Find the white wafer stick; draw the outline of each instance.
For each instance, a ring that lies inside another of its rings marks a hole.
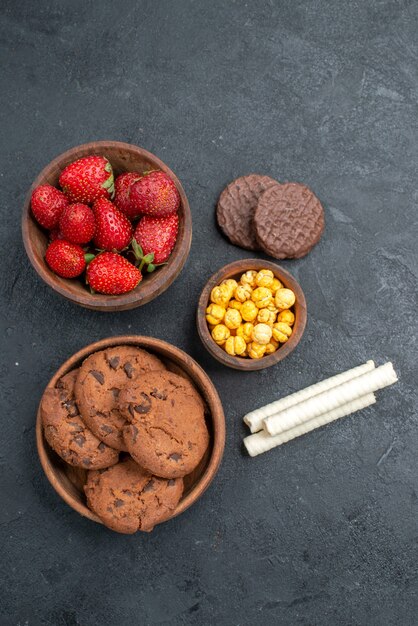
[[[280,399],[245,415],[243,419],[245,423],[249,426],[252,433],[255,433],[263,428],[263,420],[268,417],[279,412],[317,395],[374,369],[376,364],[370,360],[366,363],[334,376],[319,382],[299,391]]]
[[[374,394],[368,394],[364,396],[321,415],[315,418],[274,436],[270,435],[264,430],[248,436],[243,440],[246,448],[250,456],[254,457],[298,437],[336,420],[373,404],[377,401]]]
[[[265,430],[271,435],[276,435],[280,433],[312,419],[326,412],[328,412],[369,393],[371,393],[394,383],[398,380],[392,364],[389,362],[382,366],[329,390],[302,403],[267,418],[263,422]]]

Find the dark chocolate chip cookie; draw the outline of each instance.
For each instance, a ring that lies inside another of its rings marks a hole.
[[[55,388],[47,388],[41,402],[41,413],[45,437],[49,444],[61,458],[72,466],[93,469],[99,469],[108,467],[118,462],[119,455],[117,451],[108,446],[95,436],[86,426],[81,418],[74,396],[74,387],[79,370],[73,370],[60,379]]]
[[[164,364],[155,356],[142,349],[127,345],[103,350],[90,355],[83,363],[80,369],[75,388],[75,394],[82,418],[86,424],[98,438],[110,446],[118,450],[127,450],[123,439],[122,431],[126,423],[119,410],[118,405],[120,390],[128,383],[133,383],[146,372],[153,370],[165,370]]]
[[[124,439],[129,452],[135,461],[151,473],[166,478],[182,477],[191,472],[200,462],[208,446],[209,436],[205,421],[203,403],[195,388],[189,381],[169,371],[153,371],[145,374],[121,391],[119,398],[119,407],[123,418],[130,422],[123,430]]]
[[[182,495],[183,489],[183,482],[181,478],[167,480],[153,476],[143,469],[131,459],[128,458],[107,470],[89,472],[87,482],[84,488],[89,508],[97,514],[106,526],[113,530],[121,533],[130,534],[139,531],[151,531],[155,525],[165,520],[172,515]]]

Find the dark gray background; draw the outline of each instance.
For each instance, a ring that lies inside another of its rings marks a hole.
[[[1,625],[58,625],[217,624],[248,626],[261,624],[346,625],[417,625],[418,597],[417,363],[418,111],[418,3],[406,0],[241,2],[204,1],[160,2],[39,2],[3,0],[1,10],[1,225],[2,421],[0,457],[2,566]],[[125,333],[143,333],[166,339],[191,353],[212,377],[224,403],[228,432],[224,462],[212,487],[194,508],[150,535],[120,536],[79,517],[59,499],[41,472],[34,441],[35,412],[43,388],[62,361],[92,340]],[[189,261],[175,284],[157,300],[138,310],[109,314],[86,311],[49,292],[29,265],[20,241],[20,213],[25,194],[35,176],[54,156],[75,145],[97,139],[123,140],[145,147],[166,161],[183,182],[192,209],[195,233]],[[308,301],[309,323],[299,348],[281,364],[259,373],[245,374],[228,370],[213,360],[200,345],[194,323],[195,305],[204,282],[220,265],[251,255],[229,244],[216,229],[213,211],[218,194],[232,178],[254,171],[310,185],[326,206],[326,231],[320,244],[304,259],[282,263],[301,283]],[[401,382],[380,394],[376,406],[253,460],[241,448],[244,412],[371,358],[393,361]]]

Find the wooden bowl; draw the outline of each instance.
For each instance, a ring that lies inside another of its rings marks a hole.
[[[201,394],[206,404],[206,420],[210,436],[210,442],[207,452],[197,468],[183,480],[185,486],[183,496],[171,517],[181,514],[201,497],[217,473],[223,454],[225,442],[225,419],[221,401],[211,380],[194,359],[180,349],[162,340],[143,336],[121,336],[104,339],[87,346],[68,359],[57,371],[49,382],[47,387],[54,387],[59,379],[67,373],[81,364],[84,359],[94,352],[118,345],[135,345],[155,354],[164,362],[168,369],[190,380]],[[39,406],[37,414],[36,429],[37,448],[41,464],[50,483],[63,500],[77,512],[95,522],[103,523],[87,506],[83,487],[86,477],[86,471],[66,464],[51,448],[44,437]]]
[[[303,334],[307,319],[307,310],[305,297],[301,287],[291,274],[275,263],[258,259],[243,259],[224,266],[209,279],[204,288],[199,299],[197,311],[197,326],[200,338],[208,351],[221,363],[235,369],[245,371],[253,371],[263,369],[274,365],[283,359],[295,349]],[[227,353],[219,346],[215,342],[211,336],[205,316],[206,309],[210,302],[210,294],[212,289],[224,280],[232,278],[238,280],[243,273],[248,270],[260,270],[269,268],[284,286],[289,288],[296,294],[296,302],[293,308],[295,315],[295,321],[292,334],[288,341],[272,354],[263,357],[259,359],[254,359],[232,356]]]
[[[181,272],[189,253],[192,236],[192,223],[191,214],[187,198],[182,186],[173,172],[159,159],[148,151],[133,145],[112,141],[98,141],[74,147],[56,158],[42,170],[33,183],[25,199],[22,220],[22,232],[25,248],[32,265],[40,276],[52,289],[73,302],[90,309],[105,311],[115,311],[131,309],[147,303],[165,291]],[[177,186],[181,199],[179,211],[179,229],[176,243],[168,263],[151,274],[145,273],[142,281],[133,291],[117,296],[93,294],[77,279],[64,279],[52,272],[45,262],[44,257],[48,242],[47,232],[41,228],[31,214],[30,206],[31,194],[35,187],[49,183],[57,187],[60,173],[70,162],[89,155],[102,155],[108,158],[113,167],[115,176],[126,171],[145,171],[151,169],[161,169],[171,177]]]

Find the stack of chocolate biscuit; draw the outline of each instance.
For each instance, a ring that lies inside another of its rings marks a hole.
[[[210,441],[205,421],[203,400],[188,380],[168,370],[156,356],[134,346],[119,346],[91,354],[78,369],[63,376],[54,388],[47,388],[41,401],[41,412],[45,436],[52,449],[68,464],[85,470],[85,491],[89,508],[110,528],[121,533],[133,533],[139,530],[148,531],[172,515],[183,493],[183,477],[192,472],[202,459]]]
[[[312,191],[303,184],[290,182],[282,184],[267,176],[251,174],[232,181],[221,194],[217,206],[217,218],[220,228],[232,243],[248,250],[260,250],[277,259],[304,257],[318,242],[324,229],[324,212],[321,203]]]

